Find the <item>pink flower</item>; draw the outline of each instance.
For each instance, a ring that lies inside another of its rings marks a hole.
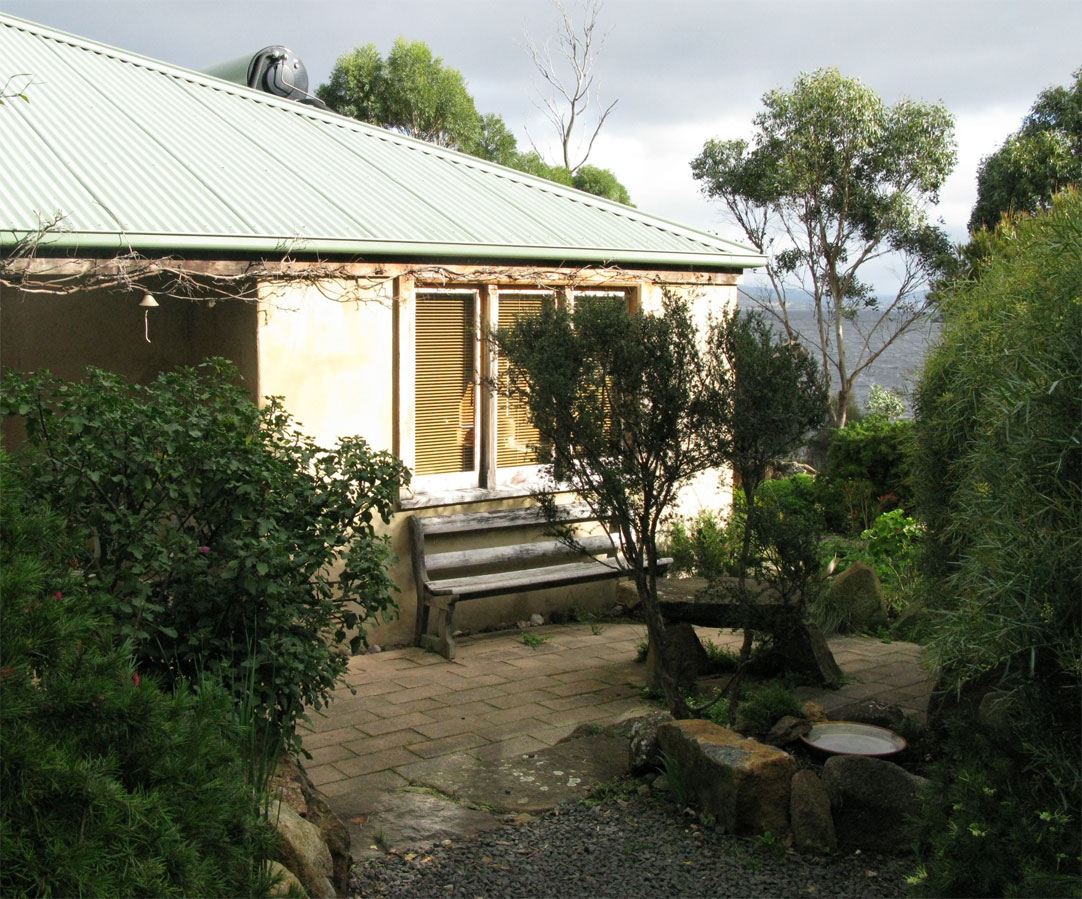
[[[140,684],[140,677],[138,672],[132,672],[132,682],[137,688]]]
[[[63,597],[63,593],[61,591],[57,591],[54,595],[54,599],[57,601],[61,601]]]
[[[210,547],[205,545],[199,547],[199,551],[204,555],[209,554],[210,550]]]

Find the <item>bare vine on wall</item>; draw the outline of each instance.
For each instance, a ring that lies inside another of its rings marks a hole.
[[[692,283],[709,283],[713,276],[628,270],[618,265],[553,266],[404,263],[381,263],[357,259],[350,261],[303,258],[303,241],[284,242],[276,250],[275,258],[236,260],[182,258],[174,255],[148,256],[130,247],[112,255],[96,257],[60,255],[52,244],[54,236],[65,232],[63,212],[40,218],[37,230],[18,237],[0,252],[0,287],[12,288],[25,294],[68,295],[89,291],[117,291],[193,301],[241,300],[281,309],[294,309],[287,299],[300,286],[309,286],[330,301],[389,304],[395,294],[393,280],[407,277],[427,286],[453,286],[505,284],[541,289],[591,287],[624,287],[638,283],[666,284],[675,278]]]

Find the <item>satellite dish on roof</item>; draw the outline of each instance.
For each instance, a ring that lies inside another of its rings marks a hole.
[[[326,108],[324,103],[308,92],[308,76],[304,64],[292,51],[282,45],[274,45],[263,48],[254,54],[249,54],[230,61],[211,66],[201,70],[205,74],[265,92],[282,98],[294,100],[321,108]]]

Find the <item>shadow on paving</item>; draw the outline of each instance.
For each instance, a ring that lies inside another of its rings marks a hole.
[[[332,809],[347,823],[352,841],[354,859],[384,855],[388,851],[420,850],[446,840],[458,841],[512,822],[529,821],[530,815],[546,811],[566,801],[582,799],[601,784],[629,773],[628,748],[630,722],[605,728],[586,724],[552,747],[495,762],[482,761],[464,752],[441,757],[411,767],[411,786],[367,797],[346,794],[328,798]]]

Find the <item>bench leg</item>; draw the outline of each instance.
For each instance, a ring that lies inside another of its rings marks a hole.
[[[417,645],[427,650],[437,652],[449,660],[453,660],[455,656],[456,646],[453,636],[453,621],[454,603],[449,603],[443,606],[437,606],[434,610],[436,614],[436,634],[422,633]],[[426,620],[429,607],[426,607]]]

